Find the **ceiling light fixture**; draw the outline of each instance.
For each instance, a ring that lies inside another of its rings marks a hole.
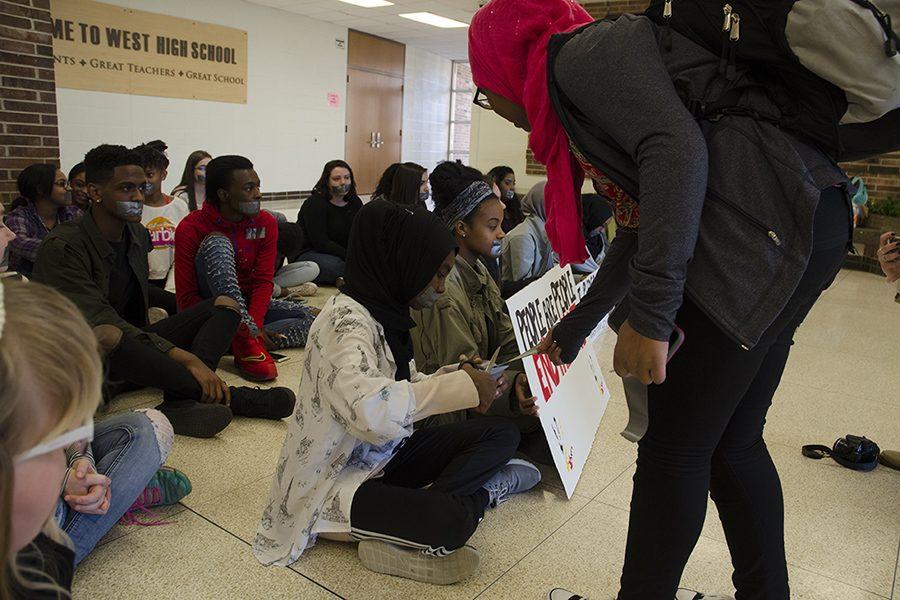
[[[446,29],[451,28],[464,28],[469,26],[465,23],[444,17],[428,12],[420,12],[416,13],[411,13],[399,14],[400,17],[437,27]]]
[[[395,3],[385,0],[338,0],[340,1],[349,4],[365,8],[373,8],[391,6]]]

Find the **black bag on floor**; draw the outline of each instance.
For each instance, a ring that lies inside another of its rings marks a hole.
[[[872,471],[877,465],[880,449],[876,443],[862,436],[848,435],[835,441],[833,448],[822,445],[807,445],[802,448],[803,456],[818,460],[829,456],[844,467],[854,470],[865,471]]]
[[[781,111],[778,124],[811,140],[837,161],[856,160],[900,149],[900,41],[892,26],[892,16],[900,19],[900,0],[879,0],[878,5],[868,0],[729,0],[651,0],[646,15],[663,28],[664,37],[674,30],[720,56],[720,72],[732,80],[744,69],[764,86]],[[720,102],[708,103],[698,116],[714,119],[717,114],[728,114],[728,98],[722,98]]]

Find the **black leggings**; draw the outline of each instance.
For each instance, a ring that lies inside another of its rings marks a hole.
[[[193,403],[201,399],[202,393],[200,386],[188,370],[178,362],[156,348],[135,338],[123,336],[121,342],[107,357],[110,379],[127,381],[138,386],[158,388],[164,392],[164,405],[170,407]],[[158,335],[182,349],[190,351],[214,371],[226,350],[230,347],[231,341],[240,323],[240,314],[228,308],[215,306],[211,298],[168,318],[143,329]]]
[[[837,189],[824,191],[817,214],[813,252],[806,271],[789,302],[753,349],[746,352],[730,339],[687,297],[675,320],[685,330],[685,342],[668,367],[666,383],[648,387],[649,428],[639,444],[625,560],[618,600],[672,600],[686,563],[700,535],[707,509],[707,493],[715,500],[731,554],[738,600],[782,600],[790,597],[784,548],[783,499],[780,481],[762,436],[766,414],[783,374],[795,332],[823,290],[831,284],[846,256],[849,237],[849,214],[843,194]]]
[[[416,431],[405,442],[386,466],[382,477],[366,481],[355,493],[351,507],[352,535],[357,539],[379,539],[435,555],[444,555],[463,546],[475,531],[482,518],[489,499],[488,493],[482,487],[514,454],[519,443],[519,430],[511,420],[496,418],[483,418]]]

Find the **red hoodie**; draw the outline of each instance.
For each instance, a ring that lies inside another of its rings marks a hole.
[[[201,209],[193,212],[183,219],[176,229],[175,270],[176,293],[179,310],[188,309],[205,299],[200,295],[195,261],[201,242],[211,233],[221,233],[228,237],[234,247],[237,276],[240,288],[247,302],[249,314],[261,331],[273,290],[274,266],[278,233],[277,222],[273,216],[265,211],[236,223],[224,219],[216,207],[207,201]]]

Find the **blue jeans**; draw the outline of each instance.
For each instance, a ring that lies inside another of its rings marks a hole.
[[[150,420],[143,412],[130,412],[116,415],[95,424],[94,439],[91,445],[95,457],[97,472],[111,478],[111,502],[106,515],[92,515],[80,513],[71,509],[62,498],[58,502],[56,514],[57,523],[69,536],[74,544],[76,566],[86,557],[103,537],[119,520],[136,500],[160,466],[160,452],[156,436]]]
[[[297,258],[297,261],[310,261],[316,263],[319,267],[320,272],[318,277],[313,281],[318,284],[329,285],[334,285],[337,278],[344,276],[346,265],[344,260],[337,256],[313,251],[306,251]]]

